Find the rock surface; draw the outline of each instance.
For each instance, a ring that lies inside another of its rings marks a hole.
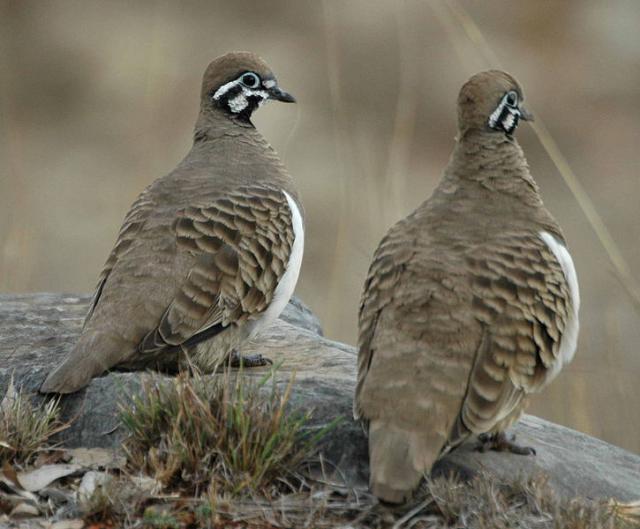
[[[296,372],[291,406],[314,410],[313,423],[319,427],[340,415],[344,418],[325,440],[322,449],[325,458],[338,466],[339,472],[351,486],[367,486],[367,445],[361,427],[351,419],[351,404],[355,380],[356,351],[353,347],[323,338],[318,320],[300,301],[293,300],[278,321],[243,349],[244,353],[260,352],[281,365],[277,374],[277,383],[285,385]],[[468,443],[443,459],[437,466],[438,473],[454,469],[465,475],[485,471],[506,479],[544,472],[558,493],[568,496],[580,495],[592,498],[613,498],[624,501],[640,499],[640,456],[577,432],[531,416],[525,416],[513,429],[520,443],[536,447],[537,457],[497,453],[480,453],[473,450],[473,443]],[[47,373],[62,360],[79,334],[90,297],[59,294],[30,294],[26,295],[0,295],[0,396],[4,394],[12,375],[16,386],[35,392]],[[115,447],[120,445],[124,434],[118,423],[117,407],[124,391],[137,391],[145,374],[113,372],[95,379],[86,389],[62,399],[64,418],[74,418],[71,427],[60,434],[59,441],[69,447]],[[247,371],[253,376],[263,376],[263,368]]]

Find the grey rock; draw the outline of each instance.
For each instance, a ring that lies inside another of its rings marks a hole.
[[[338,417],[343,418],[325,439],[321,448],[324,458],[338,468],[337,474],[343,477],[350,486],[367,486],[367,444],[362,428],[352,420],[351,405],[355,381],[356,351],[353,347],[323,338],[319,321],[303,303],[294,299],[287,307],[282,317],[243,349],[243,353],[262,353],[281,365],[277,372],[277,383],[284,386],[295,376],[291,407],[314,410],[311,427],[319,428]],[[481,453],[474,450],[474,442],[469,442],[441,460],[434,471],[442,473],[454,470],[463,475],[474,475],[482,471],[510,480],[516,477],[545,473],[558,493],[567,496],[580,495],[593,498],[615,498],[622,501],[637,500],[640,496],[640,456],[580,433],[532,416],[524,416],[513,429],[520,443],[535,447],[538,456],[520,456],[495,452]],[[30,294],[26,295],[0,295],[0,396],[4,394],[12,375],[16,386],[35,392],[48,372],[61,361],[79,334],[90,297],[59,294]],[[64,417],[73,421],[70,427],[59,435],[58,441],[69,447],[118,447],[125,436],[118,422],[118,404],[128,393],[140,390],[145,373],[112,372],[96,379],[85,389],[61,400]],[[246,370],[248,376],[264,376],[264,369]],[[35,394],[36,401],[45,398]]]

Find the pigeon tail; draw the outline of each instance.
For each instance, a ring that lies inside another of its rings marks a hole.
[[[47,376],[39,390],[42,393],[58,393],[65,394],[75,392],[87,385],[93,377],[102,373],[123,360],[125,352],[132,347],[123,338],[109,332],[97,331],[83,334],[69,355],[61,365]]]
[[[424,475],[428,473],[438,456],[443,441],[440,436],[426,434],[423,432],[404,430],[374,419],[370,424],[369,431],[370,485],[372,493],[384,502],[398,504],[408,500]]]

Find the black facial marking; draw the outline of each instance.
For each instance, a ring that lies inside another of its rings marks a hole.
[[[488,125],[492,130],[501,131],[509,135],[513,134],[518,125],[521,113],[518,107],[518,94],[514,91],[510,91],[505,94],[496,108],[489,118]]]
[[[509,107],[505,106],[501,114],[497,124],[499,129],[510,135],[514,132],[518,125],[520,115],[519,111],[513,109]]]
[[[243,121],[251,123],[250,119],[252,114],[260,105],[263,100],[262,96],[250,95],[246,98],[248,104],[246,108],[240,112],[235,115]]]
[[[258,76],[252,72],[247,72],[242,75],[211,92],[210,97],[213,105],[223,109],[228,114],[242,121],[250,123],[250,118],[252,114],[259,106],[266,96],[261,88],[261,84]],[[256,86],[248,86],[253,83]]]

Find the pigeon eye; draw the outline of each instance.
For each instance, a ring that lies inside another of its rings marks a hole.
[[[241,80],[242,84],[249,88],[255,88],[259,85],[260,81],[259,77],[253,72],[249,72],[242,75]]]
[[[506,95],[505,99],[508,106],[514,107],[517,105],[518,101],[518,96],[516,92],[515,91],[511,91],[506,94]]]

